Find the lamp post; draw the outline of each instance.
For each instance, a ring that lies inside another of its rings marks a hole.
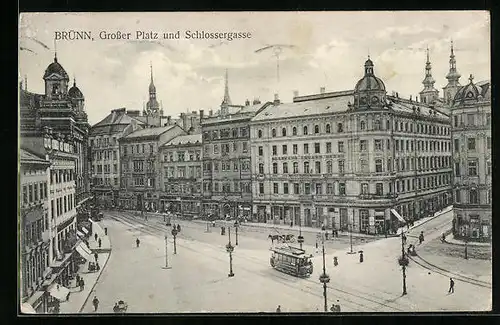
[[[239,223],[236,219],[234,226],[235,228],[236,236],[235,245],[238,246],[238,233]]]
[[[352,236],[353,228],[353,220],[352,220],[349,225],[350,231],[350,252],[349,250],[348,254],[355,254],[357,253],[353,251],[353,240]]]
[[[467,247],[468,243],[468,239],[466,236],[465,241],[465,249],[464,254],[465,252],[464,258],[467,259],[468,259],[468,245]]]
[[[325,234],[323,231],[322,236],[322,254],[323,268],[323,272],[320,276],[319,279],[320,281],[323,285],[324,307],[324,311],[326,312],[328,311],[327,294],[327,283],[331,282],[330,281],[330,277],[326,273],[325,251],[324,241],[325,239]]]
[[[404,232],[402,230],[401,237],[402,255],[400,260],[399,263],[402,267],[402,284],[403,286],[402,291],[403,289],[402,295],[406,295],[407,294],[406,285],[406,265],[408,264],[408,260],[405,254]]]
[[[233,247],[231,243],[230,231],[230,227],[228,227],[228,231],[229,241],[227,245],[226,244],[226,249],[229,254],[230,262],[230,267],[228,277],[233,277],[234,275],[232,267],[232,253],[234,249],[234,245]]]
[[[165,241],[165,267],[164,265],[163,269],[171,269],[171,268],[168,264],[168,242],[167,238],[168,240],[166,233],[164,237]]]
[[[173,235],[174,241],[174,254],[177,254],[176,249],[176,236],[178,232],[176,228],[174,227],[172,227],[171,234]]]

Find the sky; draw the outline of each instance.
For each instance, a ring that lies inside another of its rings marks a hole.
[[[73,77],[85,97],[85,108],[91,124],[99,123],[113,108],[141,109],[148,98],[151,64],[158,98],[162,105],[165,115],[178,116],[181,112],[218,109],[224,94],[224,75],[227,68],[230,96],[233,104],[244,104],[245,100],[272,101],[276,92],[282,102],[291,102],[294,89],[303,95],[319,93],[320,86],[329,91],[351,90],[364,73],[364,63],[369,55],[374,64],[374,74],[383,80],[390,95],[394,90],[402,97],[416,96],[423,88],[427,47],[429,51],[435,86],[441,92],[446,83],[445,76],[449,69],[450,44],[453,39],[461,85],[466,84],[471,73],[476,81],[490,79],[490,20],[488,11],[389,12],[316,12],[134,13],[25,13],[20,15],[19,34],[19,81],[27,79],[27,90],[38,93],[44,93],[43,72],[52,61],[56,50],[59,63],[65,68],[73,84]],[[251,38],[228,41],[185,38],[185,31],[226,32],[240,32],[251,33]],[[91,31],[93,40],[54,40],[55,32],[71,31]],[[102,31],[109,33],[131,33],[130,40],[99,39]],[[158,33],[159,40],[135,39],[137,31]],[[281,45],[278,80],[277,58],[273,48],[255,52],[269,45]],[[163,32],[180,32],[180,39],[163,39]]]

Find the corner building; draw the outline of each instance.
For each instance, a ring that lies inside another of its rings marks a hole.
[[[450,134],[449,117],[422,103],[393,96],[387,96],[384,83],[374,75],[373,62],[368,59],[365,64],[365,75],[356,85],[354,91],[332,92],[294,98],[294,103],[268,105],[252,119],[250,132],[252,139],[251,149],[253,182],[253,207],[258,221],[270,223],[300,224],[305,226],[334,228],[376,234],[397,226],[397,220],[389,210],[394,209],[407,220],[417,219],[448,204],[451,179]]]

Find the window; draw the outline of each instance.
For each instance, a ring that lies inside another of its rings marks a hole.
[[[361,172],[365,173],[369,171],[368,166],[367,160],[362,159],[361,161],[360,159],[360,168]]]
[[[379,150],[378,151],[382,150],[382,140],[378,139],[376,139],[375,138],[374,143],[375,150]]]
[[[273,192],[274,194],[278,194],[279,191],[277,190],[279,190],[278,183],[273,183]]]
[[[375,162],[375,171],[378,172],[383,172],[382,161],[381,159],[376,159]]]
[[[311,194],[311,184],[309,183],[305,183],[304,186],[304,194],[308,195]]]
[[[293,173],[296,174],[299,172],[298,169],[298,162],[294,162],[293,165]]]
[[[475,150],[476,148],[476,139],[474,138],[468,138],[468,150]]]
[[[331,133],[331,128],[330,124],[326,124],[326,128],[325,129],[326,133]]]
[[[305,174],[306,174],[310,173],[309,164],[309,162],[305,161],[303,164],[304,175]]]
[[[487,137],[487,149],[491,149],[491,137]]]
[[[242,149],[243,153],[247,153],[248,151],[248,144],[247,142],[243,142],[242,144],[243,148]],[[198,158],[197,160],[199,160]]]
[[[327,142],[326,145],[326,153],[332,153],[332,144],[331,142]]]
[[[259,156],[263,156],[263,148],[264,147],[260,146],[258,148],[258,154]]]
[[[259,183],[259,194],[264,194],[264,183]]]
[[[491,175],[491,161],[487,161],[486,164],[486,173],[487,175]]]
[[[338,141],[338,151],[339,153],[343,153],[344,151],[344,142],[342,141]]]
[[[320,152],[320,143],[316,143],[314,144],[315,150],[315,154],[319,154]]]
[[[296,155],[298,154],[298,146],[297,144],[293,144],[293,154]]]
[[[283,186],[283,194],[289,194],[289,185],[288,183],[284,183]]]
[[[366,151],[367,149],[367,140],[360,140],[360,151]]]
[[[259,163],[259,174],[264,174],[264,165],[263,163]]]
[[[469,114],[471,113],[467,114],[467,125],[470,126],[474,126],[475,123],[474,114]]]
[[[258,130],[258,138],[262,138],[262,130]]]
[[[219,149],[217,144],[214,144],[213,148],[213,152],[214,154],[218,154],[219,153]]]
[[[320,132],[319,129],[319,125],[315,125],[314,128],[314,133],[317,134]]]
[[[288,164],[289,163],[285,162],[282,164],[283,170],[283,174],[288,174]]]
[[[361,183],[361,194],[368,194],[368,183]]]
[[[343,125],[342,123],[338,123],[337,126],[337,131],[338,133],[342,133],[343,131]]]
[[[273,128],[272,131],[272,137],[276,137],[276,129]]]
[[[274,145],[272,147],[272,154],[273,156],[277,155],[277,147],[278,146]]]
[[[381,130],[381,121],[379,120],[375,120],[373,125],[373,129],[376,130]]]
[[[283,155],[287,155],[287,145],[282,145],[282,153]]]
[[[286,128],[282,128],[282,136],[286,136],[287,134]]]
[[[361,121],[360,124],[360,130],[365,130],[366,128],[366,123],[363,121]]]
[[[461,203],[461,199],[460,190],[455,190],[455,202],[457,203]]]
[[[308,130],[307,126],[304,126],[303,129],[303,135],[308,135]]]
[[[345,187],[345,183],[339,183],[339,195],[344,195],[346,194]]]
[[[469,203],[472,204],[478,204],[479,202],[478,194],[478,190],[476,189],[471,189],[469,192]]]
[[[459,139],[454,139],[454,149],[457,153],[460,149],[459,148]]]
[[[295,183],[293,184],[294,190],[294,194],[299,194],[300,192],[300,188],[299,183]]]
[[[296,136],[297,134],[297,128],[295,127],[293,127],[292,131],[292,135]]]
[[[334,194],[334,184],[332,183],[328,183],[327,185],[326,194]]]
[[[322,192],[323,187],[321,183],[316,183],[315,188],[317,196],[318,195],[322,195],[323,193],[322,194],[323,190]]]
[[[387,168],[390,173],[392,170],[392,161],[389,157],[389,159],[387,159]]]
[[[320,161],[316,161],[315,164],[315,170],[317,174],[321,174],[321,163]]]
[[[278,165],[277,163],[273,163],[272,167],[273,165],[273,174],[277,174],[278,172]]]
[[[471,161],[468,161],[468,175],[471,176],[477,176],[477,161],[473,160],[469,160]]]
[[[345,161],[343,160],[339,160],[338,163],[338,170],[339,174],[343,174],[344,173],[344,169]]]
[[[309,152],[308,148],[308,144],[304,144],[303,147],[303,152],[304,154],[308,154]]]
[[[376,183],[376,195],[381,196],[383,195],[383,183]]]

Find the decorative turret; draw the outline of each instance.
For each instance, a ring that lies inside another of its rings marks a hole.
[[[451,105],[454,98],[457,92],[460,87],[459,78],[462,76],[458,72],[456,68],[456,62],[455,58],[453,45],[453,41],[451,41],[451,45],[449,65],[450,65],[449,71],[446,77],[447,81],[448,79],[448,84],[443,88],[445,101],[449,105]]]
[[[386,90],[383,81],[374,75],[374,71],[373,69],[374,65],[368,56],[368,59],[365,63],[365,75],[357,83],[354,90],[354,109],[365,109],[383,107],[386,102]]]
[[[68,88],[69,77],[67,73],[60,63],[58,61],[57,56],[55,53],[54,60],[46,69],[43,78],[45,81],[45,95],[51,98],[57,99],[62,97],[67,94]]]
[[[427,47],[427,59],[425,69],[425,77],[423,81],[424,89],[420,93],[420,98],[421,102],[425,103],[430,104],[434,102],[438,99],[439,95],[439,91],[434,88],[435,81],[432,76],[432,69],[429,57],[429,50]]]

